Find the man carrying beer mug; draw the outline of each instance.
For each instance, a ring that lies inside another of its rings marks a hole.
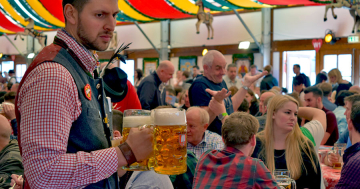
[[[63,0],[62,4],[65,21],[65,28],[58,30],[53,44],[46,47],[39,53],[27,70],[20,84],[17,96],[15,109],[19,130],[19,144],[24,166],[25,188],[118,188],[118,181],[117,170],[123,166],[147,159],[153,151],[152,145],[153,137],[149,128],[141,130],[137,129],[132,129],[125,143],[115,147],[111,147],[112,132],[111,117],[111,105],[107,100],[104,88],[103,78],[99,78],[100,74],[96,67],[98,63],[98,58],[94,51],[102,51],[106,50],[111,40],[116,24],[116,16],[119,12],[117,0]],[[120,94],[126,95],[126,91]]]

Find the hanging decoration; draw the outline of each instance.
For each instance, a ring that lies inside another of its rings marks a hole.
[[[197,32],[195,33],[199,34],[199,28],[201,23],[205,23],[208,29],[208,35],[207,39],[209,40],[209,39],[213,39],[214,31],[214,29],[212,25],[213,19],[213,17],[210,12],[206,13],[204,11],[204,5],[202,0],[197,0],[196,3],[197,7],[198,5],[199,7],[197,15],[198,20],[196,24],[196,28]],[[211,33],[211,38],[210,37],[210,31]]]
[[[20,32],[16,33],[14,40],[16,40],[18,36],[20,36],[21,40],[25,40],[21,37],[23,36],[27,36],[28,35],[36,39],[37,39],[41,46],[40,52],[47,44],[47,35],[45,35],[35,30],[34,29],[34,20],[33,20],[30,18],[27,19],[27,20],[29,23],[26,27],[24,31],[25,32]]]

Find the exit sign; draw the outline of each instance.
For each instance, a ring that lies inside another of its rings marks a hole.
[[[359,43],[360,41],[359,40],[359,36],[348,36],[348,43]]]

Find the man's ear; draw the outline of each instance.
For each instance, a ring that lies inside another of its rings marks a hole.
[[[114,137],[121,137],[121,133],[117,130],[114,130],[113,133]]]
[[[253,135],[250,140],[251,147],[252,146],[256,146],[256,135]]]
[[[78,12],[75,8],[75,7],[70,4],[66,4],[64,8],[64,17],[66,18],[67,22],[68,22],[73,25],[77,24],[78,16]]]
[[[207,123],[205,124],[204,125],[204,129],[206,130],[208,128],[209,124]]]

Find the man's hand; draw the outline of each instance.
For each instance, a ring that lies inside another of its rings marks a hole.
[[[333,163],[339,162],[339,158],[340,158],[338,154],[330,153],[328,153],[327,157],[327,161],[326,165],[331,166],[333,166]]]
[[[210,89],[206,89],[205,91],[209,93],[209,94],[213,96],[214,99],[220,103],[226,98],[230,96],[231,94],[230,90],[229,92],[224,88],[220,91],[214,91]]]
[[[12,178],[11,181],[10,186],[15,186],[11,189],[22,189],[23,187],[23,180],[22,176],[14,174],[12,174],[11,177]],[[16,182],[16,186],[15,184]]]
[[[226,109],[223,101],[219,102],[212,97],[211,101],[209,103],[209,107],[208,105],[209,109],[216,115],[219,115],[223,113],[226,113]]]
[[[14,105],[9,103],[2,103],[4,113],[6,118],[10,120],[12,120],[16,118],[15,109]]]
[[[243,83],[243,85],[250,88],[251,84],[252,84],[259,79],[268,74],[268,72],[267,71],[264,71],[260,74],[258,74],[254,76],[250,76],[250,74],[246,75],[245,75]]]
[[[129,133],[128,137],[126,141],[128,145],[129,145],[135,156],[137,161],[142,161],[149,158],[153,153],[153,129],[147,128],[144,129],[132,128]]]

